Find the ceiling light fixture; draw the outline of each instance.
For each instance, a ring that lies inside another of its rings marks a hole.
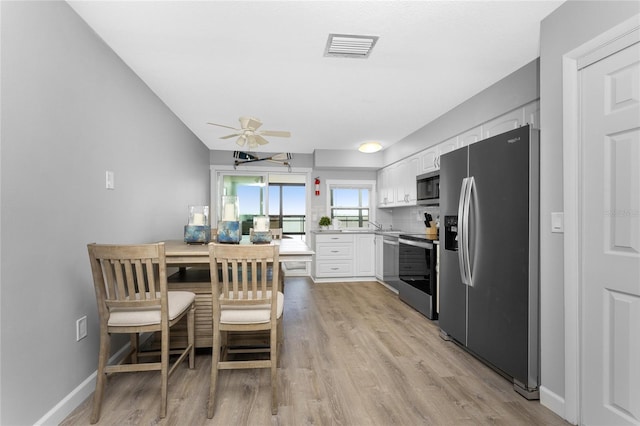
[[[379,151],[382,149],[382,145],[378,142],[374,141],[368,141],[370,142],[365,142],[360,145],[358,149],[360,152],[367,153],[374,153]]]
[[[326,46],[324,56],[329,57],[342,57],[363,58],[367,58],[375,45],[379,37],[377,36],[354,35],[336,34],[329,34],[328,40]]]

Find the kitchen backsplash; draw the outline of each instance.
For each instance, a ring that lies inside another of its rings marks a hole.
[[[437,221],[439,221],[440,213],[439,206],[417,206],[413,207],[392,209],[392,224],[393,228],[410,233],[421,233],[426,231],[426,227],[424,223],[424,213],[428,213]]]

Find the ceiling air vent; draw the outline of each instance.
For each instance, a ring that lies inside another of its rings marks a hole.
[[[340,57],[363,58],[367,58],[378,39],[378,36],[351,35],[339,34],[330,34],[327,43],[324,56],[329,57]]]

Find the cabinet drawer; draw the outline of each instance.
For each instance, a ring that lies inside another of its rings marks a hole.
[[[352,261],[320,261],[316,263],[316,272],[318,277],[342,277],[353,276],[353,265]]]
[[[353,244],[349,243],[319,243],[316,247],[316,258],[321,259],[329,258],[352,259],[353,257]]]
[[[339,242],[340,243],[353,243],[353,235],[341,234],[317,234],[316,237],[316,243],[335,243]]]

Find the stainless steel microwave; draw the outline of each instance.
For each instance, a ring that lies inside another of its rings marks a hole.
[[[438,171],[425,174],[418,175],[416,179],[417,191],[417,204],[422,205],[439,205],[439,187],[440,175]]]

